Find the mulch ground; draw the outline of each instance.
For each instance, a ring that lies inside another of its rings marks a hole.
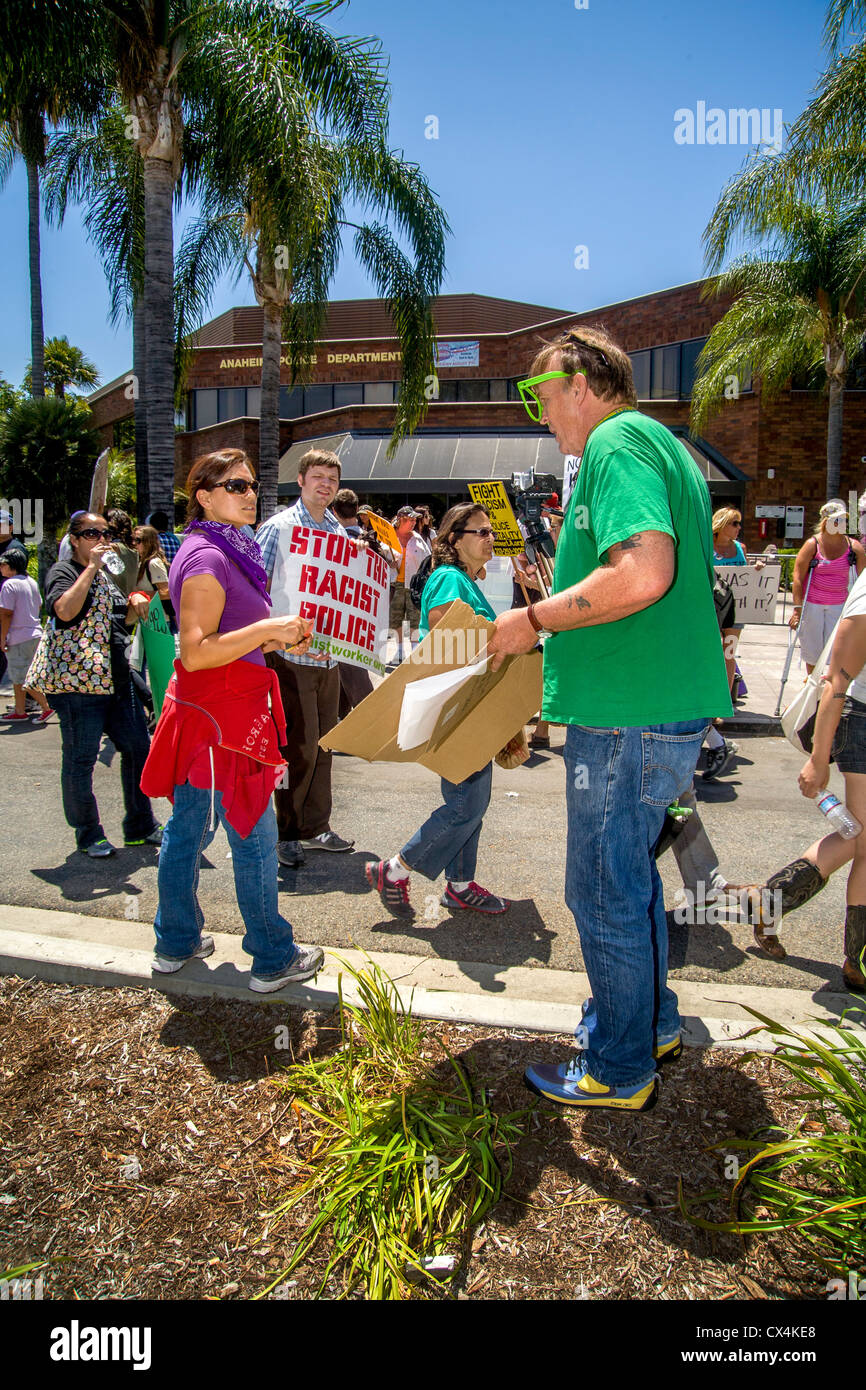
[[[4,977],[0,990],[0,1271],[42,1259],[45,1299],[248,1299],[263,1292],[285,1266],[305,1223],[302,1211],[277,1220],[270,1214],[297,1180],[297,1164],[308,1155],[303,1119],[275,1078],[295,1058],[324,1054],[340,1041],[334,1017],[271,1004],[169,997],[147,990],[78,987]],[[730,1193],[724,1154],[708,1146],[798,1118],[788,1081],[769,1056],[743,1061],[740,1052],[690,1049],[664,1072],[660,1104],[641,1117],[605,1112],[579,1116],[542,1102],[535,1104],[504,1197],[473,1236],[455,1276],[437,1297],[496,1299],[628,1299],[825,1298],[826,1275],[791,1236],[733,1237],[700,1231],[683,1218],[676,1199],[679,1180],[690,1197],[715,1189]],[[450,1050],[503,1114],[533,1103],[520,1078],[529,1060],[562,1060],[572,1040],[431,1022],[425,1026],[425,1054],[435,1068]],[[323,1244],[272,1297],[308,1298],[318,1290],[328,1253]],[[728,1202],[716,1201],[703,1214],[724,1219]],[[338,1297],[341,1285],[332,1277],[325,1295]]]

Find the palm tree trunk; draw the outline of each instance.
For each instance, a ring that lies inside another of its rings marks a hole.
[[[282,306],[265,297],[263,304],[264,319],[262,357],[260,427],[259,454],[260,504],[259,517],[267,520],[276,510],[279,461],[279,408],[280,362],[282,339]]]
[[[145,316],[143,297],[136,295],[133,306],[133,378],[134,440],[137,514],[141,524],[151,510],[148,471],[145,374],[146,369]]]
[[[145,231],[145,264],[144,295],[147,389],[145,394],[147,439],[147,488],[150,505],[165,510],[173,526],[175,458],[174,402],[173,232],[172,217],[175,176],[171,162],[165,159],[149,157],[144,159]]]
[[[827,445],[827,498],[839,497],[841,467],[844,379],[835,374],[829,378],[829,399]]]
[[[26,162],[28,193],[29,233],[29,261],[31,328],[31,393],[34,398],[43,398],[45,394],[44,361],[44,337],[40,253],[39,168],[35,161],[28,158]]]

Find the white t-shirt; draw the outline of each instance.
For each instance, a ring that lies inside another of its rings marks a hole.
[[[854,582],[842,611],[841,618],[860,616],[866,616],[866,569]],[[848,687],[848,696],[862,703],[866,703],[866,665]]]

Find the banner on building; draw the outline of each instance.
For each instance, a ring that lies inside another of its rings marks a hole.
[[[439,340],[435,343],[434,354],[434,364],[437,368],[462,367],[479,367],[479,341],[455,341]]]
[[[175,637],[170,630],[159,594],[155,593],[151,599],[147,617],[140,622],[140,631],[147,667],[148,680],[153,698],[155,714],[159,717],[168,683],[174,673],[174,662],[176,655]]]
[[[389,569],[383,559],[369,550],[357,548],[348,537],[300,525],[281,528],[271,587],[272,616],[296,615],[313,620],[311,650],[326,653],[334,659],[384,674],[384,637],[388,620]]]
[[[494,554],[502,556],[520,555],[524,549],[524,540],[511,505],[503,481],[470,483],[468,489],[472,502],[487,507],[495,533]]]
[[[729,584],[734,595],[736,604],[734,624],[755,623],[774,623],[780,578],[781,566],[777,564],[767,564],[760,572],[751,565],[734,565],[714,564],[715,573]]]

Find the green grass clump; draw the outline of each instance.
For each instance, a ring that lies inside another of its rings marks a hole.
[[[317,1294],[321,1294],[334,1270],[342,1276],[344,1298],[362,1285],[369,1299],[400,1299],[428,1292],[438,1280],[418,1266],[423,1258],[452,1253],[458,1262],[472,1228],[498,1200],[511,1169],[511,1151],[522,1136],[523,1111],[498,1117],[473,1087],[463,1067],[450,1055],[442,1076],[430,1075],[430,1063],[421,1056],[424,1032],[409,1010],[403,1014],[394,982],[375,965],[356,972],[346,964],[364,1008],[345,1003],[339,990],[342,1045],[330,1055],[292,1066],[276,1083],[291,1093],[305,1118],[304,1137],[311,1143],[298,1184],[273,1215],[286,1214],[311,1195],[318,1210],[294,1248],[289,1265],[264,1293],[289,1276],[328,1232],[331,1239],[330,1257]]]
[[[711,1223],[694,1214],[695,1205],[719,1198],[718,1190],[687,1202],[680,1187],[680,1207],[687,1218],[702,1229],[740,1234],[792,1231],[803,1237],[821,1266],[834,1272],[866,1269],[866,1042],[862,1030],[866,1014],[852,1009],[836,1026],[816,1020],[822,1037],[803,1035],[749,1009],[778,1043],[773,1057],[801,1088],[787,1098],[804,1104],[803,1112],[794,1128],[775,1128],[773,1138],[727,1139],[711,1147],[716,1150],[741,1151],[750,1157],[741,1167],[730,1198],[731,1220]],[[767,1215],[757,1215],[758,1208],[766,1209]]]

